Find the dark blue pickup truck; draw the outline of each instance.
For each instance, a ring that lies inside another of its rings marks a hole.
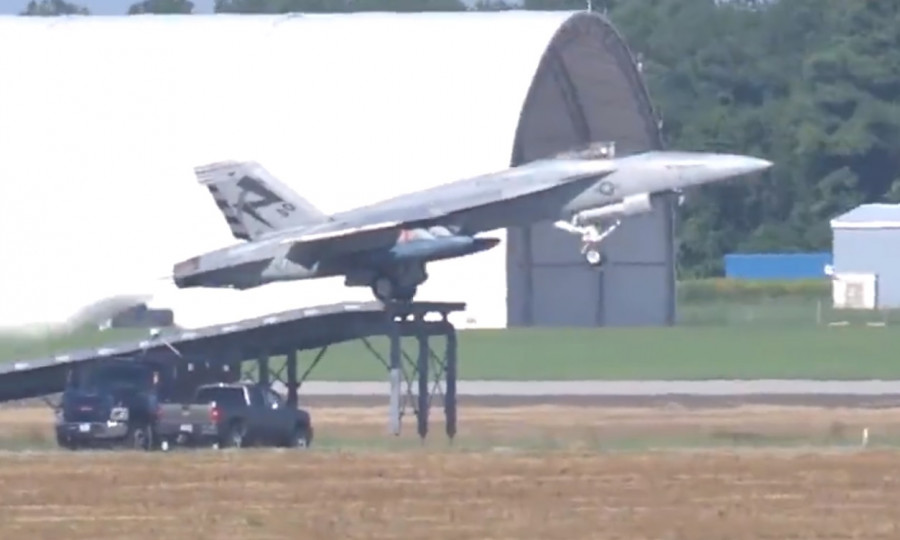
[[[269,388],[253,383],[216,383],[199,386],[190,403],[178,404],[161,404],[157,419],[157,431],[163,450],[175,446],[238,447],[251,446],[308,447],[312,441],[313,431],[309,413],[303,409],[287,406],[280,396]]]
[[[57,443],[62,447],[70,449],[93,447],[125,446],[148,450],[153,446],[153,432],[159,397],[157,392],[158,372],[149,364],[127,361],[110,361],[93,367],[70,379],[63,393],[55,423]]]

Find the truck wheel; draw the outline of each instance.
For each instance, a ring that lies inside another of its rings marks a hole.
[[[228,448],[240,448],[244,446],[244,439],[245,431],[243,425],[236,422],[229,426],[221,446]]]
[[[304,449],[309,447],[312,441],[312,427],[300,425],[299,424],[294,428],[289,445],[291,447]]]
[[[68,450],[73,451],[78,450],[78,444],[70,439],[64,438],[57,438],[57,442],[60,447]]]
[[[130,430],[126,440],[126,442],[131,449],[149,451],[152,447],[152,432],[148,426],[135,426]]]

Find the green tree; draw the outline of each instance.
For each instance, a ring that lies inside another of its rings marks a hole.
[[[561,11],[586,10],[588,6],[588,0],[522,0],[522,8],[526,10],[545,11]],[[595,10],[600,6],[602,0],[594,0],[590,3]]]
[[[260,14],[267,13],[271,14],[278,13],[301,12],[346,12],[349,0],[215,0],[214,11],[218,13],[253,13]]]
[[[194,3],[189,0],[143,0],[130,6],[127,13],[130,15],[143,14],[192,14],[194,9]]]
[[[30,0],[24,10],[19,14],[22,16],[51,16],[74,15],[90,15],[89,10],[85,7],[62,0]]]
[[[357,12],[372,11],[409,12],[447,12],[466,11],[468,8],[462,0],[351,0],[349,3],[349,11]]]
[[[518,2],[501,0],[477,0],[472,7],[473,10],[478,11],[503,11],[515,9],[519,9],[521,6]]]
[[[713,275],[721,272],[721,255],[736,251],[829,250],[830,244],[829,219],[859,203],[900,199],[900,20],[895,2],[847,2],[843,0],[740,1],[686,0],[648,0],[639,2],[617,2],[609,14],[634,51],[642,53],[645,77],[655,102],[664,117],[664,135],[670,148],[748,153],[771,159],[777,165],[756,181],[735,181],[694,191],[682,209],[678,226],[679,267],[683,275]]]
[[[452,11],[464,11],[468,8],[462,0],[216,0],[214,7],[216,13],[288,13],[293,12],[316,13],[329,13],[379,11],[405,12]]]

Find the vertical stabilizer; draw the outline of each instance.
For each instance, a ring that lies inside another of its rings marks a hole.
[[[234,237],[243,240],[253,240],[264,234],[289,228],[320,223],[328,220],[327,216],[255,162],[224,161],[196,167],[195,174],[199,182],[206,186],[226,220]]]

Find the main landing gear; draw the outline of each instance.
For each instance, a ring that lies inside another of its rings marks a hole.
[[[370,287],[375,297],[382,302],[412,302],[417,292],[418,286],[427,280],[428,276],[426,272],[424,263],[410,264],[392,268],[388,271],[378,273],[373,277]]]
[[[417,292],[417,285],[398,285],[395,280],[388,276],[380,276],[375,279],[371,286],[374,295],[379,301],[386,302],[398,301],[401,302],[408,302],[412,301]]]
[[[580,235],[582,243],[581,253],[592,267],[602,268],[606,261],[606,257],[600,248],[601,242],[616,230],[621,224],[621,220],[616,220],[611,226],[601,229],[599,225],[578,225],[574,222],[562,221],[558,221],[553,224],[558,228],[571,233]]]

